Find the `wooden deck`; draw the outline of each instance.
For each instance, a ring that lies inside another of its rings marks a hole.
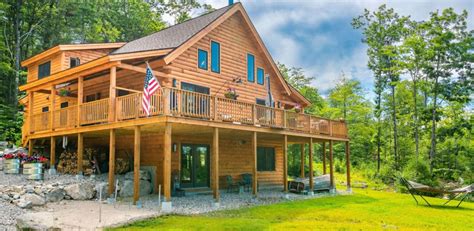
[[[303,134],[324,136],[329,138],[347,139],[347,127],[345,121],[332,120],[302,113],[280,109],[203,94],[183,90],[168,88],[164,88],[151,97],[151,115],[147,117],[141,106],[142,98],[142,93],[134,93],[124,96],[116,97],[114,102],[107,98],[55,110],[33,114],[30,120],[29,133],[37,135],[44,133],[55,135],[56,131],[64,131],[96,125],[105,125],[119,122],[125,126],[129,120],[140,120],[163,116],[175,117],[186,120],[194,120],[236,125],[237,130],[239,125],[273,129],[277,131],[291,131]],[[115,110],[110,110],[110,104],[115,104]]]

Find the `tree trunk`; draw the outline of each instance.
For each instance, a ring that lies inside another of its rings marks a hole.
[[[18,88],[20,76],[20,70],[21,48],[21,30],[20,26],[21,18],[21,10],[22,0],[17,0],[16,3],[16,11],[14,27],[15,33],[15,63],[14,61],[15,69],[15,78],[12,91],[13,91],[13,93],[12,102],[14,115],[16,116],[16,113],[18,105]]]
[[[432,174],[433,170],[434,158],[436,154],[436,118],[437,98],[438,78],[439,77],[436,77],[434,87],[433,103],[432,116],[432,123],[431,134],[431,138],[430,157],[429,155],[430,163],[430,171]]]
[[[414,106],[414,127],[415,145],[416,155],[416,159],[418,162],[419,154],[419,143],[418,124],[418,120],[417,101],[417,82],[414,78],[413,83],[413,88]]]
[[[397,144],[398,146],[397,137],[398,137],[397,132],[397,128],[396,109],[396,105],[395,90],[395,86],[393,82],[391,83],[392,93],[392,99],[393,125],[393,136],[394,144],[393,148],[394,150],[395,166],[397,170],[399,166],[399,163],[397,150],[398,149]]]
[[[379,91],[377,98],[378,96],[377,109],[378,107],[377,118],[378,121],[377,126],[378,127],[377,134],[377,171],[378,173],[380,171],[381,163],[381,125],[380,105],[381,107],[381,94]]]

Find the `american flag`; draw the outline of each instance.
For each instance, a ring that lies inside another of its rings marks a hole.
[[[155,92],[161,88],[161,87],[158,81],[153,74],[152,70],[148,64],[147,62],[146,75],[144,83],[144,89],[143,93],[142,108],[143,110],[146,114],[148,117],[150,114],[150,107],[151,97]]]

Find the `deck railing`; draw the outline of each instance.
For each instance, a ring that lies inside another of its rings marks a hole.
[[[325,135],[343,138],[347,137],[347,127],[344,121],[327,119],[311,115],[234,100],[215,96],[177,89],[164,88],[151,96],[150,109],[150,116],[164,115],[209,120],[220,122],[230,122],[236,124],[243,124],[284,129],[307,133]],[[50,121],[51,112],[37,113],[31,118],[30,131],[35,132],[51,129],[66,128],[109,122],[109,110],[110,98],[103,99],[81,104],[79,110],[76,105],[53,111],[52,125]],[[142,93],[134,93],[128,95],[117,97],[115,111],[116,120],[120,121],[145,117],[145,113],[142,109]],[[77,111],[81,113],[78,121]]]

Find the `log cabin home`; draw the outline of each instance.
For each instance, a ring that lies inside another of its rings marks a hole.
[[[257,195],[259,187],[280,186],[282,190],[288,191],[287,160],[287,148],[290,143],[309,144],[309,163],[301,162],[302,170],[306,163],[313,176],[313,143],[322,143],[324,170],[328,159],[332,187],[334,187],[333,166],[333,142],[345,142],[347,170],[347,187],[350,188],[349,141],[346,124],[343,120],[333,120],[303,113],[303,109],[310,105],[309,101],[285,81],[242,5],[236,3],[132,41],[125,43],[76,44],[56,46],[21,62],[28,70],[27,83],[19,87],[28,94],[21,101],[25,106],[24,124],[22,134],[23,144],[33,150],[35,142],[41,141],[50,146],[51,169],[55,166],[58,157],[57,142],[65,136],[77,144],[78,172],[83,172],[82,160],[85,147],[107,146],[109,154],[109,194],[114,191],[114,176],[115,159],[128,149],[133,154],[134,186],[134,201],[139,200],[139,167],[150,166],[157,171],[153,184],[156,191],[158,185],[162,185],[164,200],[169,204],[174,181],[178,181],[181,188],[205,188],[212,190],[214,199],[218,202],[220,197],[219,189],[225,188],[227,175],[237,180],[244,172],[252,175],[252,194]],[[146,117],[141,104],[147,63],[162,87],[151,98],[151,115]]]

